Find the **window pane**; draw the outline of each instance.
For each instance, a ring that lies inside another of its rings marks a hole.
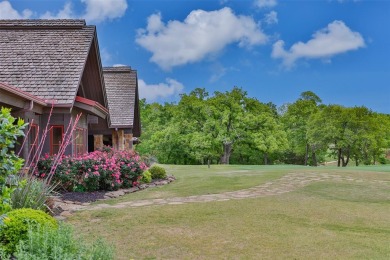
[[[62,141],[62,133],[63,135],[62,127],[53,127],[52,131],[53,145],[60,145]]]

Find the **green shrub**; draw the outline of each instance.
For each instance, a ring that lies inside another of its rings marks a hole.
[[[19,118],[18,120],[11,116],[11,109],[5,108],[2,107],[0,111],[0,184],[3,185],[7,176],[11,174],[16,174],[20,170],[23,165],[23,159],[19,158],[14,152],[15,144],[18,137],[24,136],[23,130],[26,125],[23,120]]]
[[[149,169],[149,170],[151,174],[152,179],[163,179],[167,177],[166,172],[166,171],[163,167],[155,165],[153,166]]]
[[[45,227],[41,227],[37,229],[29,228],[27,235],[26,240],[20,242],[14,255],[19,260],[29,260],[33,259],[46,260],[52,259],[65,260],[81,259],[102,260],[109,260],[113,259],[113,248],[108,246],[101,240],[97,240],[91,245],[87,245],[84,241],[74,237],[73,230],[69,225],[61,224],[57,230],[55,230]]]
[[[152,180],[152,176],[150,171],[149,170],[145,170],[147,171],[144,171],[141,179],[141,182],[146,183],[150,183]]]
[[[45,212],[39,210],[29,209],[17,209],[9,212],[1,216],[0,227],[0,241],[2,249],[6,252],[12,254],[15,250],[17,244],[21,240],[26,238],[29,226],[35,228],[39,226],[46,226],[49,228],[56,229],[58,225],[56,220]]]

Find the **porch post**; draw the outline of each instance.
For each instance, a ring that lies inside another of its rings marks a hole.
[[[125,148],[124,130],[122,129],[121,129],[117,131],[118,137],[118,150],[123,151]]]
[[[127,150],[132,150],[133,148],[133,134],[124,134],[124,149]]]
[[[93,135],[94,137],[94,150],[101,149],[103,146],[103,135]]]

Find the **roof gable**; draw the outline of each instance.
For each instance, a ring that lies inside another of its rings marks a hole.
[[[55,100],[58,105],[72,105],[74,101],[84,69],[85,65],[91,46],[96,35],[95,26],[86,26],[85,20],[0,20],[0,81],[14,86],[24,91],[43,99]]]
[[[104,67],[103,72],[109,112],[109,124],[110,128],[132,128],[134,124],[135,114],[136,109],[135,107],[138,103],[136,102],[137,94],[136,96],[138,86],[137,81],[137,72],[129,67]]]

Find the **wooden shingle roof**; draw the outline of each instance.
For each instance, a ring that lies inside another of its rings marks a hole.
[[[129,67],[122,66],[124,67],[107,67],[103,68],[103,73],[107,97],[108,109],[109,107],[110,128],[131,128],[135,125],[134,120],[137,115],[134,115],[139,111],[136,107],[138,104],[137,97],[138,99],[137,78],[137,72]]]
[[[0,20],[0,82],[4,82],[45,100],[55,100],[58,105],[69,105],[73,104],[76,94],[84,69],[90,48],[96,36],[95,26],[87,26],[84,20]]]

